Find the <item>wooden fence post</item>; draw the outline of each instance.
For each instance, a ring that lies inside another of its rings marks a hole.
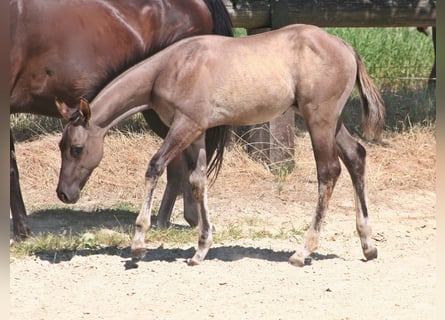
[[[256,158],[266,162],[270,167],[271,171],[276,174],[286,174],[292,172],[295,165],[294,155],[295,147],[294,137],[295,133],[295,115],[292,110],[288,110],[287,112],[273,119],[267,124],[262,124],[250,127],[249,134],[247,138],[248,142],[248,151]],[[271,2],[271,15],[272,29],[278,29],[288,24],[288,0],[276,0]],[[257,29],[247,30],[249,35],[256,34],[270,30],[270,28]]]

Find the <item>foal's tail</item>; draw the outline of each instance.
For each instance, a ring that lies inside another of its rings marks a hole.
[[[384,128],[385,109],[382,97],[381,96],[377,87],[366,71],[364,63],[358,53],[354,50],[357,66],[357,78],[356,82],[358,86],[359,91],[362,104],[362,119],[364,130],[364,135],[366,139],[373,140],[381,140],[381,135]]]
[[[207,164],[208,162],[207,171],[207,175],[210,179],[210,185],[214,183],[218,175],[222,165],[225,146],[229,136],[229,126],[218,126],[207,130],[205,138],[206,146]]]
[[[228,135],[229,127],[227,126],[220,126],[208,129],[206,132],[206,148],[208,168],[207,175],[212,178],[211,183],[215,181],[221,168],[223,159],[224,150],[229,134]],[[233,37],[233,27],[231,19],[223,0],[204,0],[211,14],[213,23],[213,34],[215,34]]]

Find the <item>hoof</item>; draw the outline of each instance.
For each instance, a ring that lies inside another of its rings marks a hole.
[[[187,264],[190,266],[196,266],[200,264],[200,261],[197,260],[193,258],[187,260]]]
[[[189,219],[191,218],[184,217],[186,221],[192,229],[193,228],[194,228],[198,226],[198,221],[194,219]]]
[[[291,265],[298,267],[303,267],[305,264],[305,258],[301,256],[296,253],[290,257],[288,261]]]
[[[135,248],[134,250],[133,248],[131,252],[132,256],[132,260],[133,262],[137,262],[141,260],[145,255],[147,251],[145,248]]]
[[[169,228],[169,224],[157,223],[156,226],[157,229],[160,230],[165,230]]]
[[[367,260],[372,260],[376,258],[377,258],[378,254],[377,248],[373,247],[372,247],[370,248],[369,248],[363,252],[366,259]]]

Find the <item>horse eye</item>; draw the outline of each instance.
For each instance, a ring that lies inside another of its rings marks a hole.
[[[77,158],[82,154],[83,150],[83,146],[71,146],[70,153],[72,157]]]

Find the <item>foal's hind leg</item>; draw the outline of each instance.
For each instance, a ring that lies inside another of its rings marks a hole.
[[[190,173],[190,182],[192,189],[194,200],[197,205],[199,232],[198,246],[194,255],[188,262],[189,265],[196,265],[204,260],[212,243],[212,233],[209,212],[207,204],[207,179],[206,175],[207,169],[205,143],[204,135],[186,150],[186,154],[188,161]]]
[[[314,215],[310,226],[305,235],[303,247],[295,252],[289,259],[290,263],[296,266],[303,266],[306,258],[318,247],[320,230],[328,207],[328,203],[330,199],[336,182],[341,172],[341,168],[337,153],[335,139],[335,131],[322,123],[306,123],[311,135],[312,145],[316,163],[318,183],[318,200],[315,215]]]
[[[357,231],[360,237],[363,253],[367,260],[371,260],[377,257],[377,250],[373,245],[371,239],[372,230],[368,220],[368,211],[366,202],[365,183],[365,162],[366,152],[363,146],[353,138],[342,124],[336,136],[339,155],[346,167],[351,177],[355,192],[356,222]]]

